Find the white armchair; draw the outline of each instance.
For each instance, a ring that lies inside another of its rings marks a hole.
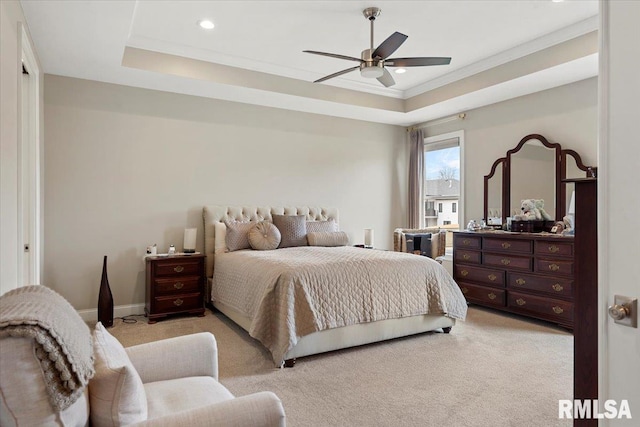
[[[33,338],[17,337],[3,337],[0,341],[0,426],[43,425],[87,426],[91,417],[91,425],[98,426],[106,423],[112,425],[161,426],[285,426],[285,415],[281,401],[272,392],[262,392],[236,398],[218,381],[217,344],[211,333],[200,333],[124,348],[99,323],[94,333],[96,373],[79,399],[63,411],[55,412],[48,399],[40,363],[36,356]],[[135,385],[136,381],[141,381],[137,390],[124,390],[128,382]],[[136,413],[135,405],[141,406]]]

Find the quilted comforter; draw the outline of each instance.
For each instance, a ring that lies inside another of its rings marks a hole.
[[[465,299],[456,283],[440,264],[429,258],[404,253],[347,247],[311,247],[305,246],[266,251],[245,250],[216,255],[212,287],[212,298],[236,310],[251,319],[249,334],[263,343],[271,352],[275,362],[279,363],[287,352],[296,345],[299,338],[317,331],[367,322],[427,314],[440,314],[464,321],[467,308]]]

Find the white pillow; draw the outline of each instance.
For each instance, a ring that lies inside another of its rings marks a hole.
[[[146,393],[141,379],[131,362],[124,348],[116,338],[109,334],[102,324],[98,321],[93,334],[94,339],[95,367],[96,373],[89,383],[90,395],[90,415],[91,423],[93,427],[125,425],[147,420],[148,415]]]
[[[226,226],[223,222],[214,223],[214,254],[219,254],[224,253],[229,251],[226,244]]]

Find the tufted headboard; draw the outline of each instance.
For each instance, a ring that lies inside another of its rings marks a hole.
[[[306,215],[307,221],[324,221],[333,219],[338,224],[338,208],[305,207],[262,207],[240,206],[204,206],[203,211],[205,242],[206,268],[206,273],[208,278],[213,276],[214,256],[215,228],[214,224],[219,223],[223,223],[228,220],[245,221],[249,220],[253,221],[272,220],[272,214],[287,215]]]

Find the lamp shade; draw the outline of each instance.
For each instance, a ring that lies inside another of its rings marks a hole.
[[[569,214],[575,214],[575,191],[573,191],[571,197],[569,205],[567,212]]]
[[[184,253],[194,253],[196,248],[197,228],[186,228],[184,234],[184,238],[183,249]]]
[[[366,228],[368,229],[364,229],[364,243],[365,247],[373,247],[374,243],[374,230],[372,229]]]

